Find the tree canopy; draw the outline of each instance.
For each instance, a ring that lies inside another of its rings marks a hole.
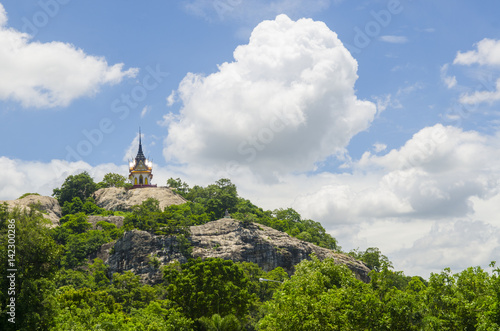
[[[113,173],[108,173],[106,174],[105,174],[102,181],[97,184],[98,189],[102,188],[117,187],[129,187],[133,186],[131,184],[127,182],[127,178],[126,177],[119,174]]]
[[[63,206],[65,202],[71,202],[73,198],[77,197],[83,202],[94,193],[97,189],[97,185],[94,181],[92,177],[86,172],[81,173],[76,175],[71,175],[67,177],[61,187],[62,188],[55,188],[52,195],[56,198],[61,206]]]

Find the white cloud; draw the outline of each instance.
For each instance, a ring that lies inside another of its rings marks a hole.
[[[449,64],[446,64],[442,66],[440,70],[441,76],[441,78],[447,87],[448,88],[450,89],[456,86],[457,85],[457,81],[455,76],[449,76],[447,73],[449,68]]]
[[[2,4],[0,4],[0,28],[5,26],[6,25],[8,20],[6,11]]]
[[[376,102],[377,108],[377,114],[379,114],[386,110],[387,108],[398,109],[402,108],[402,106],[400,102],[397,98],[393,98],[392,94],[385,94],[387,95],[373,97]],[[399,90],[397,94],[398,95],[400,95]]]
[[[172,91],[170,95],[168,96],[166,100],[167,100],[167,106],[169,107],[173,105],[177,100],[176,99],[176,95],[175,91]]]
[[[96,181],[100,181],[106,173],[110,172],[123,173],[127,172],[126,166],[119,166],[112,164],[102,164],[94,167],[82,161],[76,162],[69,162],[61,160],[53,160],[48,163],[10,159],[6,157],[0,157],[0,166],[3,170],[0,174],[0,180],[3,184],[0,188],[0,200],[10,200],[15,199],[27,192],[35,193],[50,196],[54,188],[61,186],[67,176],[72,175],[86,171],[93,176]]]
[[[456,77],[454,76],[447,76],[443,78],[443,79],[446,85],[449,89],[455,87],[457,83]]]
[[[500,100],[500,78],[496,82],[496,89],[494,90],[475,91],[474,93],[470,94],[465,94],[461,95],[459,101],[464,104],[474,104],[481,103],[485,102],[490,103]]]
[[[144,106],[141,112],[140,117],[143,118],[144,118],[145,115],[151,110],[151,106],[146,106],[148,105]]]
[[[462,220],[445,220],[447,221],[434,222],[430,230],[418,239],[414,241],[412,245],[395,253],[394,258],[398,261],[400,269],[407,270],[406,274],[416,274],[428,277],[430,272],[438,272],[446,267],[450,267],[456,272],[471,266],[487,266],[492,261],[497,260],[500,247],[499,237],[500,235],[500,228],[493,226],[482,221]]]
[[[420,130],[402,147],[380,156],[366,152],[360,160],[353,163],[353,174],[321,174],[296,183],[297,190],[302,189],[302,194],[296,198],[293,207],[304,216],[321,222],[324,227],[337,238],[344,249],[378,247],[394,262],[396,269],[404,270],[406,274],[428,276],[430,272],[437,272],[448,266],[458,271],[468,266],[479,265],[486,267],[490,261],[496,259],[500,250],[500,244],[497,239],[500,232],[500,222],[498,218],[500,195],[499,189],[500,177],[500,140],[498,135],[490,136],[440,124]]]
[[[0,3],[0,71],[3,75],[0,79],[0,99],[6,100],[11,99],[19,102],[25,107],[46,108],[67,106],[75,99],[85,96],[90,96],[96,93],[103,84],[117,84],[125,77],[134,77],[139,70],[133,68],[123,71],[123,63],[110,66],[104,58],[88,55],[73,45],[60,42],[53,42],[43,43],[36,41],[31,41],[29,35],[7,27],[7,16],[4,8]]]
[[[424,128],[398,150],[392,150],[385,155],[379,156],[366,152],[360,160],[354,164],[355,172],[351,175],[333,175],[324,181],[324,186],[297,199],[296,204],[297,208],[315,219],[328,223],[362,222],[371,219],[382,219],[390,217],[417,218],[464,217],[474,213],[472,198],[488,199],[498,192],[500,161],[500,143],[496,137],[483,136],[473,131],[465,132],[455,127],[445,127],[439,124],[432,127]]]
[[[469,65],[474,64],[496,66],[500,66],[500,40],[496,40],[485,38],[476,44],[478,50],[473,50],[462,53],[458,51],[455,59],[453,63],[456,64]]]
[[[385,150],[386,150],[387,146],[386,144],[379,143],[375,143],[373,146],[374,151],[377,153],[379,153]]]
[[[179,119],[167,121],[169,135],[165,142],[164,156],[182,163],[210,165],[215,168],[225,169],[229,162],[234,161],[265,177],[277,173],[312,170],[316,163],[335,153],[342,153],[353,136],[368,128],[375,115],[376,107],[372,102],[358,100],[355,94],[354,85],[357,78],[357,63],[337,37],[324,23],[303,19],[294,22],[284,15],[279,15],[275,20],[262,22],[254,29],[248,44],[237,47],[234,53],[235,62],[220,64],[219,71],[206,77],[196,74],[188,74],[180,84],[177,93],[183,104]]]
[[[380,40],[384,42],[402,44],[402,43],[406,43],[408,42],[408,38],[405,36],[386,35],[382,35],[384,36],[380,36],[379,39]]]
[[[136,135],[129,146],[125,151],[124,156],[122,160],[127,162],[136,157],[138,151],[139,141],[139,133],[136,134]],[[141,134],[141,139],[144,138],[144,134]]]

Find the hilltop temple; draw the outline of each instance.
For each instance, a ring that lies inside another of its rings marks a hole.
[[[142,148],[141,133],[139,129],[139,147],[137,155],[133,161],[129,163],[129,171],[130,169],[129,178],[130,182],[133,186],[133,188],[148,187],[156,187],[157,185],[153,185],[151,181],[153,177],[152,170],[152,162],[144,156]]]

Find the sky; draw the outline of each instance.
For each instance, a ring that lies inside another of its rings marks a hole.
[[[344,251],[377,247],[405,274],[427,276],[449,266],[455,273],[473,265],[488,268],[489,263],[500,259],[500,26],[498,1],[329,0],[260,0],[98,1],[46,0],[32,1],[0,0],[0,199],[15,199],[28,191],[48,195],[69,176],[86,170],[99,182],[108,171],[128,176],[127,162],[137,154],[140,126],[144,152],[153,162],[153,183],[164,186],[168,178],[180,178],[191,186],[210,184],[223,177],[237,185],[239,195],[264,209],[293,208],[304,217],[320,222],[339,242]]]

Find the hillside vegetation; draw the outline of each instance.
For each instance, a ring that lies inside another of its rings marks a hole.
[[[11,208],[5,203],[0,206],[0,264],[5,267],[13,259],[15,267],[15,325],[8,321],[12,294],[8,289],[13,287],[6,267],[1,268],[0,288],[1,330],[496,330],[500,329],[500,268],[489,274],[477,266],[453,275],[448,268],[428,279],[405,276],[403,272],[393,270],[391,262],[376,248],[349,252],[351,256],[364,261],[371,270],[369,284],[358,280],[348,268],[329,259],[321,261],[314,256],[299,263],[291,277],[280,267],[266,272],[253,263],[210,258],[205,260],[193,259],[186,263],[171,263],[162,268],[162,282],[153,286],[144,284],[131,272],[110,274],[107,265],[100,259],[88,260],[102,245],[121,238],[126,230],[140,229],[161,236],[175,236],[189,255],[189,226],[200,225],[223,217],[226,210],[243,224],[260,223],[325,248],[341,251],[337,241],[317,222],[303,218],[291,208],[266,211],[238,196],[236,187],[227,179],[222,179],[211,185],[189,187],[179,179],[169,179],[168,185],[187,200],[185,204],[172,205],[160,210],[158,200],[149,199],[133,207],[130,212],[105,210],[94,203],[93,192],[102,187],[125,187],[125,180],[121,175],[109,174],[98,184],[86,173],[68,177],[54,193],[63,209],[59,227],[51,228],[36,206],[28,209]],[[88,221],[89,215],[117,215],[125,217],[122,228],[106,222],[98,222],[95,230]],[[15,254],[8,250],[8,229],[15,230]],[[148,263],[159,267],[159,262],[152,257]],[[259,281],[260,277],[272,281]]]

